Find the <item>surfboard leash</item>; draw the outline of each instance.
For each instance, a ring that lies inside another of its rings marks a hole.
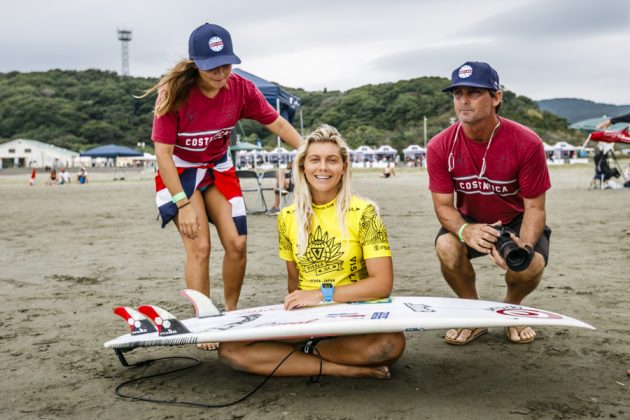
[[[123,354],[124,350],[120,349],[114,349],[122,365],[130,368],[148,366],[160,361],[167,360],[190,360],[194,362],[190,365],[154,374],[143,376],[128,380],[120,384],[115,388],[114,393],[118,396],[125,399],[165,404],[169,404],[198,407],[207,408],[219,408],[231,406],[240,403],[248,398],[261,388],[272,378],[274,374],[285,362],[292,354],[299,350],[299,348],[295,348],[286,355],[263,381],[252,390],[236,400],[230,402],[220,403],[202,403],[191,401],[168,400],[125,394],[119,390],[126,386],[134,383],[157,377],[164,376],[196,367],[200,365],[201,361],[196,358],[188,356],[174,356],[143,360],[132,364],[128,363]],[[310,378],[310,382],[314,383],[318,382],[322,374],[323,362],[321,355],[315,350],[320,361],[320,369],[318,375]]]

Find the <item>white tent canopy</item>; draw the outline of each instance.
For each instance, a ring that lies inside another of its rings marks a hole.
[[[398,154],[397,150],[388,145],[381,145],[375,152],[378,157],[379,155],[386,156],[390,156]]]
[[[563,141],[555,143],[552,147],[554,151],[555,150],[561,150],[572,151],[576,150],[576,147],[566,142],[561,142]]]
[[[289,151],[282,147],[277,147],[268,153],[267,156],[268,162],[274,164],[279,162],[281,163],[285,163],[289,160],[291,155]]]
[[[396,154],[397,152],[397,150],[388,145],[381,145],[376,151],[376,153],[389,154]]]
[[[370,147],[365,145],[362,146],[359,146],[358,148],[354,150],[354,153],[357,153],[367,155],[373,155],[375,150]]]
[[[545,152],[549,152],[555,150],[553,149],[555,148],[550,145],[544,142],[543,141],[544,150]]]
[[[410,156],[421,155],[426,154],[426,150],[420,146],[413,144],[415,145],[410,145],[404,149],[403,150],[403,154],[406,156]]]
[[[364,145],[357,148],[352,152],[351,153],[352,158],[353,156],[353,161],[373,160],[375,153],[374,149],[368,146]]]

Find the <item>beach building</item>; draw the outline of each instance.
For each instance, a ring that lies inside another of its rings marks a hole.
[[[67,167],[74,167],[79,158],[79,153],[73,151],[35,140],[25,139],[17,139],[0,144],[0,169],[23,167],[41,168],[46,167],[56,168]]]

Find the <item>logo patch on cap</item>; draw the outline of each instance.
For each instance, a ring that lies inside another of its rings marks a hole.
[[[209,39],[209,46],[212,51],[215,52],[219,52],[224,48],[224,44],[222,39],[219,37],[215,36]]]
[[[470,77],[472,75],[473,71],[472,67],[468,65],[463,65],[465,66],[460,67],[458,74],[459,77],[463,79]]]

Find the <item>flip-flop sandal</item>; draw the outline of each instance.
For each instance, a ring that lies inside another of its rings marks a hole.
[[[458,333],[456,338],[460,336],[463,330],[467,329],[471,330],[471,334],[466,341],[458,341],[455,339],[449,339],[445,335],[444,340],[447,344],[456,345],[465,345],[473,341],[482,335],[486,334],[488,332],[487,328],[456,328]]]
[[[533,342],[536,338],[535,336],[527,339],[522,339],[518,341],[512,340],[510,332],[510,328],[515,328],[520,336],[520,332],[525,328],[528,328],[525,326],[519,329],[520,328],[516,326],[511,327],[505,327],[505,334],[507,338],[511,343],[520,344],[527,344]]]

